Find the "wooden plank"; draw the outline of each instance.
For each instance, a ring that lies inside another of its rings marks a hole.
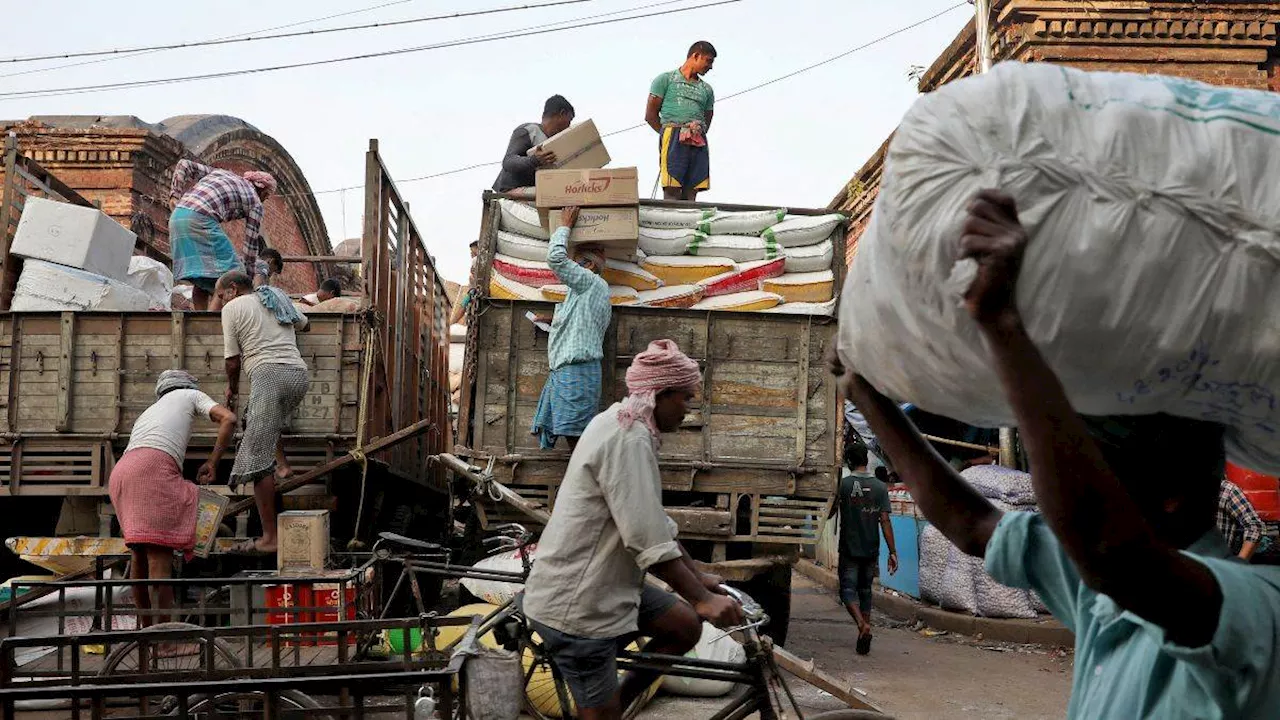
[[[804,329],[800,334],[799,341],[800,345],[799,350],[800,367],[797,373],[797,405],[796,416],[795,450],[796,466],[805,464],[807,446],[808,392],[809,362],[810,357],[809,348],[812,324],[806,315]]]
[[[838,698],[851,708],[876,712],[883,712],[880,708],[866,700],[851,686],[817,668],[813,660],[805,661],[777,646],[773,646],[772,651],[774,659],[778,666],[813,686]]]
[[[57,420],[54,427],[61,432],[67,432],[71,430],[72,422],[72,403],[73,381],[72,375],[75,337],[75,314],[71,312],[62,312],[61,317],[61,336],[58,373],[57,410]]]
[[[681,536],[729,536],[731,532],[732,517],[730,512],[699,508],[672,507],[666,509],[667,515],[676,522]]]

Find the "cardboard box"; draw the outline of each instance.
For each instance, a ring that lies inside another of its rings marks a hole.
[[[553,169],[577,169],[602,168],[610,162],[611,158],[603,142],[593,121],[589,119],[581,123],[572,126],[544,141],[539,147],[554,152],[558,158]]]
[[[127,284],[130,259],[136,243],[136,235],[99,210],[46,199],[33,197],[26,201],[10,250],[11,254],[44,261],[79,269]]]
[[[313,574],[323,571],[328,563],[330,547],[330,529],[329,512],[325,510],[285,511],[278,516],[278,569],[281,574]]]
[[[207,558],[216,541],[216,535],[230,499],[204,487],[200,487],[198,497],[196,535],[196,540],[193,552],[197,557]]]
[[[638,211],[636,207],[595,207],[581,209],[577,220],[570,234],[569,244],[596,243],[613,247],[636,247],[638,239]],[[561,212],[557,209],[540,209],[540,215],[545,227],[552,233],[561,226]]]
[[[638,205],[638,175],[636,167],[580,170],[539,170],[536,175],[536,206],[540,208],[561,208],[569,206],[589,207]]]

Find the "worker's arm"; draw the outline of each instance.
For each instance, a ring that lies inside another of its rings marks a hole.
[[[266,243],[262,233],[261,227],[264,216],[265,209],[262,203],[255,198],[255,205],[251,208],[246,216],[244,230],[244,259],[246,272],[256,273],[257,258],[266,247]]]
[[[662,125],[660,119],[660,109],[663,102],[663,97],[652,95],[648,95],[645,114],[645,122],[660,135],[662,131]]]
[[[565,208],[562,212],[563,225],[552,234],[549,245],[547,262],[554,273],[567,287],[578,292],[585,292],[596,282],[601,282],[600,278],[590,271],[580,265],[569,256],[567,242],[577,214],[577,208]]]
[[[196,182],[213,170],[211,167],[182,158],[175,166],[171,182],[170,198],[170,205],[176,203],[187,190]]]
[[[1225,504],[1231,519],[1242,527],[1243,544],[1237,556],[1246,561],[1251,560],[1266,531],[1266,525],[1257,514],[1244,492],[1237,486],[1231,483],[1223,483],[1223,489]]]
[[[539,155],[530,155],[529,151],[534,145],[527,129],[522,125],[513,131],[503,158],[502,165],[504,171],[524,177],[533,175],[543,163]]]
[[[896,550],[896,542],[889,512],[880,512],[880,525],[889,553],[887,564],[888,568],[890,574],[896,574],[898,567],[898,558]]]
[[[241,365],[241,357],[238,355],[225,358],[225,372],[227,377],[226,406],[234,411],[237,406],[237,400],[239,392]]]
[[[724,579],[720,576],[713,573],[709,573],[702,571],[683,545],[684,544],[678,542],[682,555],[682,559],[686,566],[702,584],[710,592],[723,594],[718,586],[724,584]]]
[[[209,458],[200,469],[197,476],[198,483],[205,486],[215,480],[217,467],[231,443],[236,429],[237,417],[235,413],[227,407],[222,405],[214,405],[209,412],[210,419],[219,424],[219,429],[213,450]]]
[[[709,591],[674,536],[671,523],[662,506],[660,473],[650,440],[646,434],[628,436],[600,459],[599,487],[625,547],[632,556],[638,567],[652,573],[665,582],[690,603],[702,618],[722,627],[737,624],[741,619],[741,609],[735,602]]]
[[[978,272],[964,300],[986,341],[1030,459],[1032,481],[1040,511],[1087,586],[1110,597],[1117,605],[1164,629],[1167,639],[1187,647],[1200,647],[1213,639],[1223,602],[1222,591],[1210,568],[1159,539],[1138,505],[1112,472],[1081,418],[1070,405],[1063,386],[1028,335],[1016,307],[1016,282],[1028,236],[1019,222],[1013,198],[996,191],[983,191],[971,202],[961,238],[962,254],[978,262]]]
[[[963,552],[976,557],[984,556],[989,541],[1003,513],[966,483],[922,436],[898,406],[879,392],[852,369],[845,368],[837,353],[828,351],[828,364],[842,390],[842,396],[852,400],[868,423],[926,519]]]

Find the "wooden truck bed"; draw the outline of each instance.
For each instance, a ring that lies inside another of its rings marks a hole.
[[[841,446],[835,389],[821,361],[835,330],[835,319],[823,316],[702,311],[616,306],[605,341],[603,408],[625,396],[625,372],[633,357],[655,339],[671,338],[704,368],[704,386],[681,430],[665,438],[659,454],[668,512],[681,526],[681,538],[788,545],[814,543],[837,479]],[[542,451],[529,430],[547,372],[547,335],[525,318],[526,312],[550,313],[552,303],[483,298],[469,312],[464,389],[459,422],[457,453],[480,463],[496,457],[495,478],[526,498],[551,506],[569,458],[566,450]],[[488,198],[481,248],[481,267],[490,267],[498,221],[492,198]],[[488,288],[487,270],[474,280],[477,287]],[[837,251],[834,266],[843,269],[842,253]]]

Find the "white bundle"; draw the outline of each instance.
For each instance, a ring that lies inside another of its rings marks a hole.
[[[837,300],[833,298],[826,302],[786,302],[775,307],[760,311],[765,313],[786,314],[798,314],[831,316],[835,313]]]
[[[497,252],[504,255],[529,261],[546,261],[549,250],[549,241],[500,230],[497,234]]]
[[[550,236],[548,230],[543,227],[537,209],[530,205],[500,197],[498,201],[500,212],[500,229],[514,233],[544,240],[548,240]]]
[[[1036,502],[1030,474],[1018,470],[997,465],[976,465],[962,471],[961,476],[985,498],[1016,506],[1034,506]]]
[[[876,208],[849,273],[840,314],[840,353],[886,395],[971,424],[996,427],[1014,422],[979,330],[961,305],[975,263],[960,260],[957,235],[967,204],[980,188],[999,187],[1013,196],[1031,239],[1021,266],[1016,303],[1032,339],[1063,383],[1074,408],[1091,415],[1168,413],[1225,423],[1228,454],[1245,466],[1280,473],[1280,362],[1280,327],[1269,309],[1280,304],[1280,182],[1280,95],[1155,76],[1081,71],[1039,63],[1003,63],[987,74],[961,80],[921,97],[902,121],[890,145]]]
[[[704,238],[706,234],[694,229],[659,229],[640,227],[638,237],[638,248],[647,255],[664,255],[668,256],[685,254],[691,242],[698,238]]]
[[[715,216],[718,211],[713,208],[691,209],[669,208],[646,206],[641,205],[639,209],[639,225],[643,228],[666,229],[694,229],[701,223]]]
[[[921,533],[919,545],[919,581],[922,599],[951,610],[962,610],[972,613],[977,613],[976,575],[982,572],[982,560],[966,555],[948,541],[936,527],[929,525]]]
[[[822,271],[831,268],[834,248],[833,242],[828,239],[816,244],[794,247],[783,245],[782,254],[786,258],[785,273],[798,273]]]
[[[779,256],[781,249],[774,241],[759,237],[727,235],[699,235],[690,241],[686,252],[691,255],[699,255],[731,258],[736,262],[748,262],[773,259]]]
[[[768,228],[784,220],[786,216],[785,208],[775,210],[751,211],[721,211],[698,225],[698,229],[709,235],[758,235]]]
[[[842,214],[834,213],[820,216],[789,216],[783,221],[763,231],[761,236],[773,240],[786,247],[797,247],[816,244],[830,238],[833,232],[846,219]]]

